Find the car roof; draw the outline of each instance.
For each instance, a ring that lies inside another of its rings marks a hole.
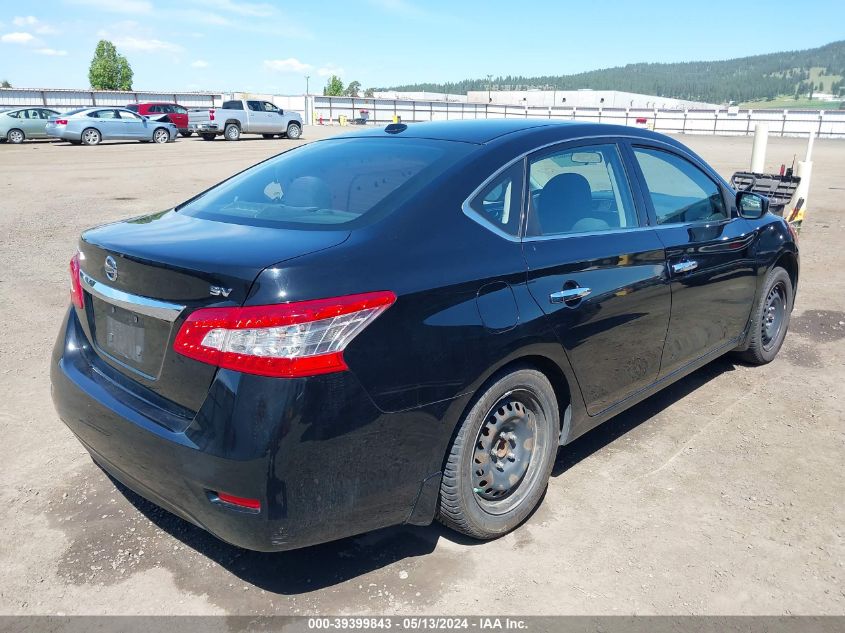
[[[510,139],[547,132],[557,140],[563,141],[569,138],[592,136],[633,136],[645,138],[658,138],[666,143],[667,137],[636,127],[598,123],[571,121],[554,121],[545,119],[501,118],[499,119],[479,119],[425,122],[402,124],[391,124],[385,127],[363,129],[349,132],[333,138],[380,137],[397,137],[444,140],[480,144],[485,144],[505,136]]]

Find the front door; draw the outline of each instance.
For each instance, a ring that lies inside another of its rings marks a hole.
[[[571,363],[589,414],[593,416],[657,380],[670,311],[670,296],[663,247],[654,229],[647,226],[643,212],[638,213],[618,145],[604,140],[590,144],[564,144],[529,157],[529,183],[528,212],[523,249],[527,265],[529,290],[548,318]]]
[[[692,156],[685,156],[673,148],[635,143],[631,148],[635,169],[641,172],[649,214],[666,252],[672,292],[672,311],[661,368],[661,376],[667,375],[687,364],[712,352],[735,344],[746,327],[756,290],[756,267],[751,249],[753,236],[751,227],[731,209],[729,192],[709,170]]]
[[[134,140],[138,140],[150,138],[152,133],[148,120],[141,116],[126,110],[121,110],[119,114],[122,122],[123,138]]]

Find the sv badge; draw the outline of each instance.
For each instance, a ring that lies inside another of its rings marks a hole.
[[[232,290],[231,288],[227,288],[211,285],[209,292],[211,296],[217,296],[228,297]]]

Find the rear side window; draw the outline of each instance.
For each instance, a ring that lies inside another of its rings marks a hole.
[[[242,102],[238,100],[232,101],[223,102],[222,109],[243,110],[243,106]]]
[[[682,223],[704,221],[718,221],[728,217],[721,190],[718,185],[696,166],[685,159],[672,153],[649,148],[635,147],[634,152],[644,177],[655,212],[658,224]]]
[[[262,103],[258,101],[248,101],[247,104],[249,110],[263,112],[264,108]]]
[[[11,112],[7,113],[7,116],[14,118],[19,118],[20,112]]]
[[[380,138],[356,138],[316,142],[287,152],[254,167],[217,186],[179,209],[188,215],[227,222],[272,227],[313,229],[363,226],[393,211],[475,148],[470,144],[422,139]]]
[[[619,151],[615,144],[588,145],[548,152],[530,160],[529,165],[530,198],[527,231],[528,236],[560,235],[634,228],[639,226],[635,208]]]
[[[513,236],[518,236],[521,219],[523,181],[524,179],[524,161],[519,161],[494,178],[473,199],[469,205],[473,217],[482,220],[482,223]]]

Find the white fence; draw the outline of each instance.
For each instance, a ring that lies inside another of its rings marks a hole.
[[[718,135],[752,135],[756,123],[767,122],[771,136],[807,136],[811,131],[821,138],[845,138],[845,110],[816,111],[800,110],[740,110],[735,108],[715,110],[677,110],[557,107],[539,107],[474,103],[453,103],[440,101],[398,100],[315,96],[311,98],[313,123],[337,124],[343,116],[350,122],[364,117],[369,124],[386,125],[398,117],[404,122],[459,119],[510,118],[538,118],[556,120],[575,120],[644,127],[665,133],[676,133]]]
[[[280,107],[301,113],[306,123],[337,124],[342,116],[351,122],[362,117],[362,111],[366,111],[368,124],[386,125],[398,117],[405,122],[456,119],[501,118],[534,118],[587,121],[646,127],[665,133],[743,135],[752,134],[756,123],[767,122],[771,135],[788,136],[807,136],[811,131],[823,138],[845,138],[845,110],[811,111],[807,110],[669,109],[642,109],[530,106],[420,100],[310,96],[307,111],[304,96],[256,95],[244,93],[219,93],[20,89],[0,89],[0,107],[40,106],[67,109],[97,105],[120,106],[139,101],[159,101],[176,102],[189,108],[219,106],[224,99],[233,95],[270,100]]]
[[[0,90],[0,107],[48,107],[58,109],[69,109],[94,106],[124,106],[129,103],[151,101],[175,102],[189,108],[198,107],[211,107],[220,102],[220,95],[212,93],[180,92],[109,91],[89,90],[35,89],[23,89],[9,88]]]

